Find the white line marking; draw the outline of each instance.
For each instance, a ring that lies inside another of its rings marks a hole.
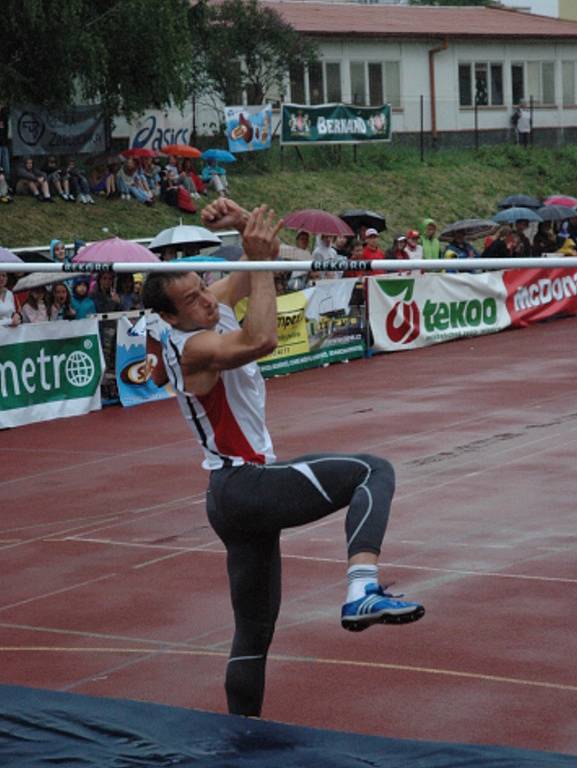
[[[68,586],[60,589],[45,593],[23,600],[10,604],[4,605],[0,607],[0,612],[8,610],[12,608],[19,607],[30,603],[57,595],[69,592],[85,586],[107,580],[116,576],[116,573],[111,573],[106,575]]]

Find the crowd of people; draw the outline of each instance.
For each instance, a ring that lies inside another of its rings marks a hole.
[[[76,202],[86,205],[94,205],[98,198],[109,200],[115,199],[134,200],[150,206],[159,200],[192,213],[197,211],[196,199],[213,191],[220,196],[226,196],[230,190],[225,169],[210,158],[204,161],[201,169],[194,168],[194,160],[170,155],[162,156],[157,153],[146,152],[141,156],[135,156],[127,152],[128,156],[121,155],[104,158],[87,158],[82,164],[74,157],[47,156],[42,158],[24,157],[14,164],[12,173],[4,155],[0,160],[0,203],[12,203],[18,195],[30,196],[42,203],[54,203],[57,199],[67,203]]]

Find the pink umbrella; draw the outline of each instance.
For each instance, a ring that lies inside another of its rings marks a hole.
[[[544,200],[543,204],[544,206],[559,205],[566,206],[572,208],[577,207],[577,198],[571,196],[561,195],[553,195]]]
[[[127,158],[131,157],[139,159],[144,158],[153,158],[157,157],[157,153],[149,148],[135,147],[137,148],[129,148],[124,150],[120,153],[123,157]]]
[[[82,263],[93,262],[97,263],[130,262],[160,262],[159,258],[149,250],[140,244],[116,237],[93,243],[82,248],[73,258],[73,262],[78,263]]]
[[[18,256],[7,249],[0,246],[0,263],[13,263],[23,261]]]
[[[285,226],[290,229],[303,230],[313,234],[338,235],[351,236],[355,234],[349,225],[337,216],[322,210],[316,209],[303,209],[289,214],[283,218]]]

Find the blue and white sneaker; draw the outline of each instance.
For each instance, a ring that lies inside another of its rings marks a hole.
[[[377,584],[365,586],[365,597],[343,604],[341,618],[342,627],[350,631],[359,632],[374,624],[381,623],[401,624],[415,621],[421,618],[425,612],[424,607],[417,603],[398,600],[402,595],[396,596],[385,592],[382,586]]]

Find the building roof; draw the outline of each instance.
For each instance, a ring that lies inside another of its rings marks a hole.
[[[395,6],[380,4],[316,2],[309,0],[263,0],[264,6],[274,9],[299,32],[317,37],[346,37],[350,39],[361,37],[374,37],[488,39],[530,38],[560,41],[577,39],[577,22],[568,21],[502,8],[467,6],[454,7],[432,6]]]

